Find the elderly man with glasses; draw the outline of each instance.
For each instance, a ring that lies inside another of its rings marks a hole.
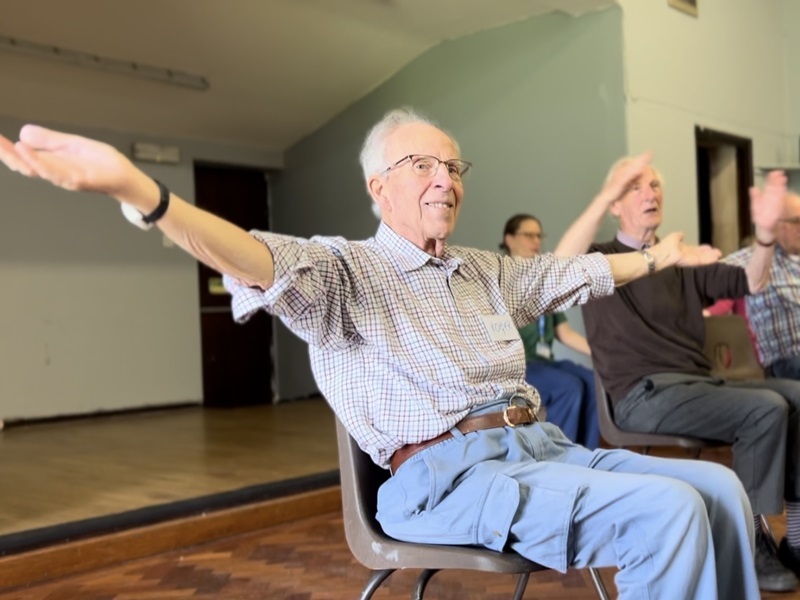
[[[706,462],[652,458],[621,450],[589,450],[571,443],[554,425],[537,422],[538,393],[524,381],[524,354],[517,328],[544,313],[614,293],[614,287],[649,273],[642,255],[513,258],[486,251],[447,245],[464,200],[464,177],[470,168],[452,137],[412,111],[392,111],[369,132],[360,157],[368,190],[383,218],[375,236],[361,242],[332,237],[297,238],[266,232],[248,233],[177,198],[108,145],[27,125],[16,145],[0,137],[0,159],[22,174],[41,177],[65,188],[103,192],[122,202],[130,219],[145,227],[154,225],[198,259],[225,274],[237,318],[244,320],[261,308],[279,316],[291,330],[308,342],[316,383],[362,449],[393,474],[379,491],[379,520],[388,534],[403,540],[512,550],[551,568],[618,566],[616,581],[620,598],[756,598],[758,594],[752,557],[753,531],[748,498],[731,470]],[[713,249],[683,246],[677,233],[649,249],[659,266],[704,264],[720,257]],[[618,196],[648,162],[644,156],[606,184],[603,194]]]
[[[790,192],[785,195],[783,210],[775,231],[775,246],[771,267],[771,276],[768,284],[760,291],[745,297],[746,312],[751,330],[754,335],[759,356],[768,377],[800,380],[800,196],[795,192]],[[783,563],[800,577],[800,500],[786,503],[787,523],[787,534],[780,544],[779,555]],[[744,267],[751,259],[755,247],[751,246],[736,252],[725,258],[726,263]],[[800,441],[794,439],[788,450],[791,454],[786,459],[796,464],[800,450]],[[793,412],[790,416],[790,429],[797,429],[800,412]]]

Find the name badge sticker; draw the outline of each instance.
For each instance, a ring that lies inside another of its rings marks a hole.
[[[491,339],[497,341],[508,341],[520,339],[519,333],[510,316],[508,315],[482,315],[483,320]]]
[[[552,356],[552,351],[549,345],[543,342],[538,342],[536,346],[536,354],[544,359],[549,360]]]

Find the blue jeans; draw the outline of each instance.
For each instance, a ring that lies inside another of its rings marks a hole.
[[[379,490],[377,517],[388,536],[412,542],[484,546],[498,551],[509,549],[552,569],[616,566],[619,570],[615,580],[620,599],[714,599],[739,600],[760,598],[753,559],[753,516],[747,496],[736,475],[726,467],[701,460],[667,459],[642,455],[623,450],[588,450],[569,441],[558,428],[546,422],[526,426],[495,428],[464,434],[453,428],[454,437],[411,456]],[[471,413],[502,409],[505,403],[494,403]]]
[[[598,448],[600,437],[593,371],[568,360],[555,361],[527,362],[525,380],[537,389],[547,410],[547,421],[558,426],[569,439],[590,449]]]

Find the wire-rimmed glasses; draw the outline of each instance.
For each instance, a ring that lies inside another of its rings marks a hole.
[[[421,177],[433,177],[438,171],[440,165],[445,163],[449,176],[455,181],[463,181],[465,175],[470,169],[472,165],[470,162],[460,159],[454,159],[442,160],[434,156],[428,155],[420,155],[412,154],[404,157],[385,169],[382,174],[385,174],[394,169],[404,165],[406,162],[410,163],[414,173]]]

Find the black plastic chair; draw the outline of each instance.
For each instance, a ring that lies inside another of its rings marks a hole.
[[[546,567],[530,561],[515,553],[507,552],[499,553],[486,548],[409,543],[396,540],[385,535],[375,517],[377,510],[377,490],[389,476],[388,472],[374,464],[369,456],[362,452],[337,418],[337,433],[339,452],[343,512],[345,532],[349,548],[357,560],[372,571],[367,583],[358,600],[369,600],[385,580],[398,569],[422,569],[411,596],[412,600],[421,600],[430,578],[439,570],[451,568],[515,574],[519,576],[513,600],[520,600],[526,589],[530,573],[546,569]],[[608,595],[597,569],[589,569],[599,600],[608,600]]]

